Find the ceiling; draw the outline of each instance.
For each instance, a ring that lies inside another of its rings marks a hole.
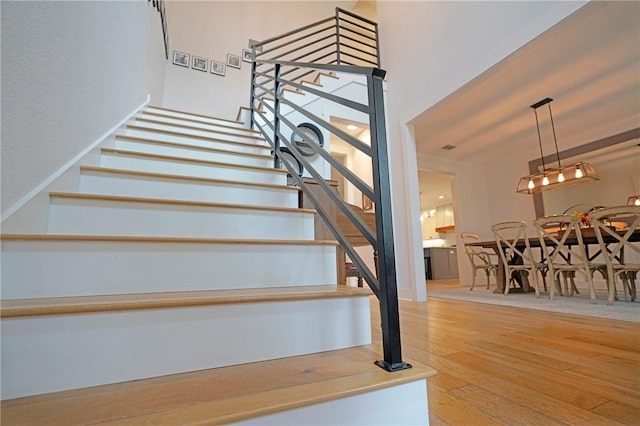
[[[495,164],[498,151],[501,159],[524,158],[528,160],[540,157],[534,112],[529,106],[546,97],[553,97],[552,107],[554,124],[560,151],[580,145],[640,126],[640,2],[591,2],[576,12],[418,116],[414,120],[418,157],[437,157],[485,166]],[[538,109],[544,154],[548,155],[554,152],[553,137],[550,129],[548,106]],[[448,151],[441,150],[444,145],[455,145],[455,149]]]

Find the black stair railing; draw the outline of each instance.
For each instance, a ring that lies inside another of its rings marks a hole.
[[[252,45],[253,55],[250,106],[252,127],[258,129],[273,148],[274,167],[284,167],[314,206],[317,212],[377,297],[380,307],[383,350],[384,359],[375,363],[381,367],[393,371],[412,367],[402,361],[396,269],[392,220],[392,206],[388,162],[388,151],[385,122],[383,82],[386,72],[379,68],[377,23],[338,8],[334,16]],[[296,117],[309,121],[345,142],[371,159],[373,186],[369,185],[342,164],[319,144],[297,127]],[[303,91],[327,103],[350,109],[368,121],[371,136],[369,145],[352,136],[317,114],[287,98],[286,91]],[[302,153],[293,137],[305,142],[305,150],[310,149],[330,165],[375,205],[375,231],[371,229],[325,180],[321,173],[314,168],[307,153]],[[319,73],[331,73],[355,76],[363,90],[362,95],[349,98],[301,83],[304,78]],[[344,233],[335,216],[330,214],[334,207],[342,217],[346,218],[371,245],[377,258],[377,272],[371,271]],[[299,172],[300,163],[324,194],[323,200],[312,191]],[[325,205],[327,198],[334,206]],[[290,160],[292,154],[298,164]]]

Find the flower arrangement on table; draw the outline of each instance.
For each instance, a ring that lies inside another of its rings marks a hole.
[[[582,212],[580,211],[574,210],[572,214],[572,215],[580,218],[581,227],[585,228],[586,227],[591,227],[591,225],[586,212]]]

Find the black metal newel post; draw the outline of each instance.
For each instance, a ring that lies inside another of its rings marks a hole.
[[[384,359],[374,362],[379,366],[390,372],[411,368],[411,364],[402,361],[397,282],[393,233],[391,189],[389,176],[388,155],[382,82],[386,72],[377,68],[368,76],[368,94],[372,153],[376,225],[378,260],[378,276],[380,287],[380,295],[379,299],[381,320],[383,351]]]
[[[280,158],[278,154],[280,147],[280,140],[279,136],[280,132],[280,104],[281,90],[280,75],[281,65],[277,63],[274,68],[274,91],[275,95],[274,110],[274,153],[273,151],[274,159],[274,168],[280,168]]]

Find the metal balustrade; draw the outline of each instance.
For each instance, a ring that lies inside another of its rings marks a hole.
[[[336,7],[336,15],[253,45],[250,104],[252,128],[258,129],[273,148],[274,167],[284,167],[309,200],[379,300],[384,358],[375,363],[390,372],[412,367],[402,361],[391,199],[383,92],[383,80],[386,73],[380,67],[377,23]],[[370,146],[353,137],[313,112],[287,99],[286,90],[305,92],[367,116],[371,137]],[[287,134],[291,134],[302,140],[318,155],[375,204],[376,229],[372,230],[340,197]],[[370,186],[300,130],[290,117],[293,112],[347,143],[371,159],[374,186]],[[371,245],[377,258],[376,272],[371,271],[346,237],[327,206],[313,193],[300,175],[298,165],[287,159],[291,154],[312,177],[341,215],[348,219]],[[303,78],[320,73],[356,75],[366,81],[366,103],[302,84]],[[286,148],[286,156],[281,152],[280,148]],[[289,109],[289,113],[282,113],[285,107]]]

